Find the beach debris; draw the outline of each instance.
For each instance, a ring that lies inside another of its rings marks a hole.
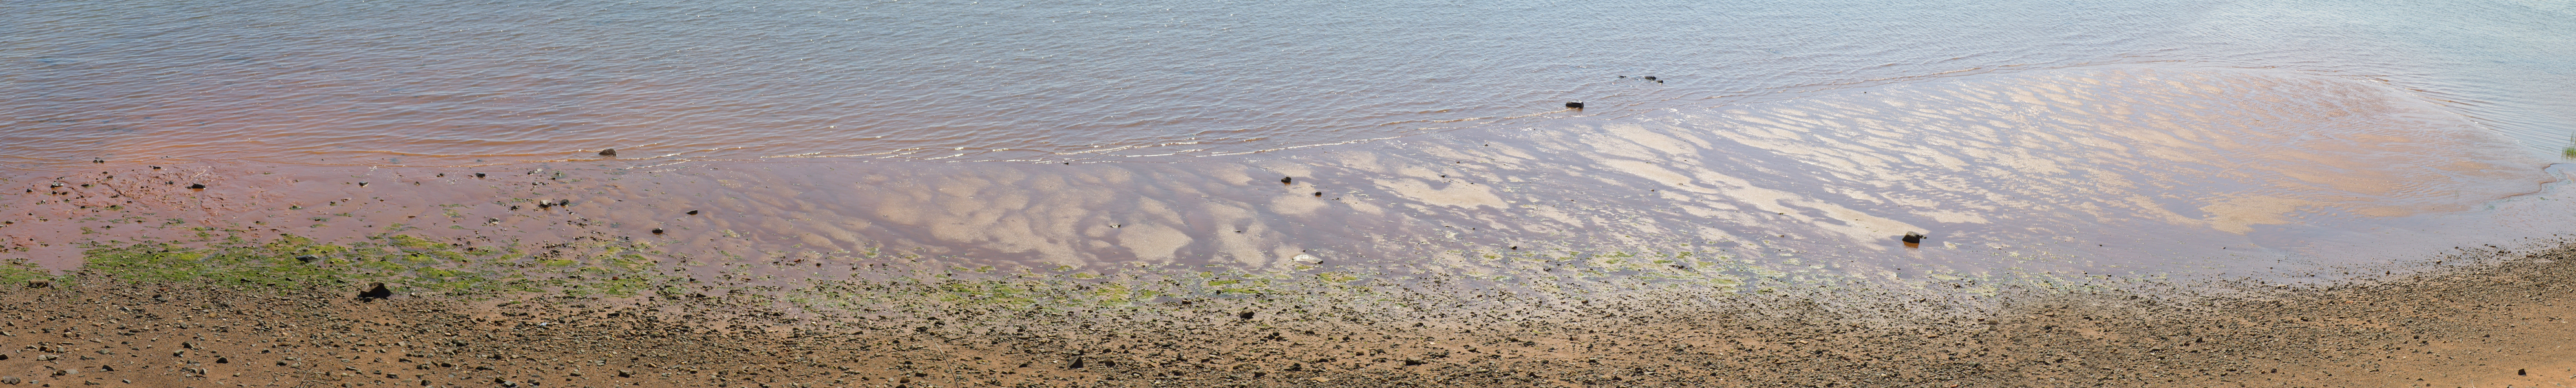
[[[204,189],[207,187],[202,184],[193,183],[186,188],[193,189]]]
[[[1280,181],[1283,185],[1292,184],[1293,177],[1283,177]]]
[[[28,281],[28,288],[50,288],[54,283],[49,279],[33,279]]]
[[[392,296],[392,292],[381,282],[372,283],[371,289],[362,292],[357,295],[357,299],[361,301],[371,301],[377,299],[384,299]]]
[[[601,156],[612,157],[618,156],[616,150],[612,148],[607,149],[603,149],[597,153]]]
[[[1914,232],[1908,232],[1902,237],[1902,241],[1909,244],[1919,244],[1926,236],[1922,234]]]
[[[1580,102],[1568,102],[1563,105],[1567,108],[1576,109],[1584,109],[1584,103]]]

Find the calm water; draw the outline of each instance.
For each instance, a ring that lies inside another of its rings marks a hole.
[[[639,2],[256,2],[23,1],[0,5],[0,116],[1,158],[16,164],[113,159],[259,160],[292,163],[445,165],[557,159],[615,146],[626,156],[702,160],[797,156],[851,156],[949,160],[1102,159],[1134,155],[1235,153],[1503,125],[1545,125],[1524,117],[1585,100],[1594,112],[1739,104],[1880,83],[1897,83],[1974,73],[2124,63],[2284,69],[2389,83],[2474,118],[2490,129],[2554,153],[2576,125],[2576,17],[2565,2],[1937,2],[1218,2],[1170,3],[884,1]]]
[[[2365,253],[2415,254],[2468,241],[2559,232],[2546,168],[2576,132],[2576,4],[2560,2],[1751,2],[1043,3],[927,1],[783,2],[380,2],[364,3],[45,1],[0,3],[0,170],[31,190],[86,169],[180,164],[200,178],[291,170],[309,179],[234,178],[191,207],[225,223],[314,218],[261,205],[390,196],[355,180],[415,182],[421,207],[493,197],[580,196],[587,203],[625,203],[576,217],[617,231],[510,225],[505,202],[446,214],[462,233],[637,234],[664,225],[675,244],[714,251],[825,252],[908,246],[970,262],[1099,268],[1137,263],[1291,267],[1299,254],[1369,258],[1418,270],[1510,272],[1472,252],[1709,247],[1735,250],[1751,265],[1891,277],[2006,271],[2242,271]],[[578,189],[486,189],[447,174],[474,171],[597,173]],[[4,206],[33,218],[75,202],[13,193]],[[0,233],[27,242],[86,238],[21,226]],[[1916,231],[1936,234],[1936,249],[1904,249],[1893,236]],[[390,207],[344,214],[409,220],[429,213]],[[661,214],[692,206],[733,210],[694,219]]]

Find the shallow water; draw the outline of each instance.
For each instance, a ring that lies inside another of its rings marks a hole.
[[[1951,277],[2298,273],[2416,259],[2448,247],[2575,231],[2547,220],[2572,213],[2544,186],[2566,177],[2546,170],[2576,119],[2568,63],[2576,16],[2563,6],[2518,3],[2406,4],[2183,2],[2140,4],[1337,4],[1093,5],[890,2],[861,3],[667,4],[386,3],[355,5],[12,3],[5,130],[0,133],[14,223],[0,229],[29,258],[67,268],[72,242],[170,233],[107,224],[177,216],[182,224],[348,238],[385,233],[537,241],[606,236],[654,240],[687,262],[871,259],[898,250],[941,264],[1087,272],[1156,265],[1271,270],[1323,267],[1529,279],[1568,266],[1732,281],[1750,277],[1908,279]],[[1909,231],[1933,236],[1919,248],[1895,240]],[[575,201],[561,209],[532,208],[548,198]]]

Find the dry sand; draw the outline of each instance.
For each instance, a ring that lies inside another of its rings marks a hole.
[[[2129,292],[2022,291],[1995,296],[1991,308],[1932,308],[1940,313],[1866,314],[1806,295],[1718,295],[1736,309],[1677,308],[1607,300],[1475,299],[1464,293],[1350,302],[1418,305],[1412,310],[1352,310],[1296,298],[1188,298],[1127,308],[1032,309],[936,307],[941,313],[819,319],[753,296],[689,294],[613,299],[558,296],[483,300],[399,295],[379,301],[355,301],[356,288],[283,292],[183,283],[119,281],[97,273],[75,274],[45,288],[14,285],[0,295],[0,381],[21,386],[391,386],[486,387],[729,386],[788,387],[895,386],[1960,386],[2555,386],[2576,381],[2576,330],[2565,328],[2576,295],[2576,244],[2531,252],[2481,251],[2453,259],[2483,262],[2395,278],[2287,288],[2214,282]]]

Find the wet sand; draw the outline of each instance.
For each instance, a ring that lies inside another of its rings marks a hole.
[[[1393,292],[1315,291],[1299,296],[1209,297],[1128,306],[1019,308],[957,301],[895,304],[869,315],[824,319],[778,308],[778,301],[747,295],[672,294],[623,298],[551,296],[481,299],[398,295],[382,301],[354,301],[358,286],[290,290],[183,282],[122,280],[89,270],[40,289],[14,284],[1,296],[1,372],[27,386],[471,386],[601,387],[622,386],[1928,386],[2541,386],[2576,379],[2576,335],[2562,326],[2576,309],[2576,247],[2559,240],[2530,251],[2479,249],[2441,258],[2454,265],[2416,275],[2311,288],[2217,281],[2110,291],[2016,288],[1979,304],[1894,300],[1854,304],[1871,296],[1789,292],[1572,300],[1494,298],[1423,285]],[[885,296],[950,286],[935,282],[853,285]]]

